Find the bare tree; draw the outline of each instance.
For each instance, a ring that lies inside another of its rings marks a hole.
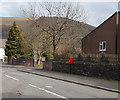
[[[47,35],[42,33],[41,35],[39,31],[38,30],[37,28],[36,30],[36,27],[32,29],[32,32],[25,35],[25,39],[24,44],[25,42],[25,49],[26,47],[29,51],[33,52],[34,56],[35,64],[40,64],[41,62],[41,54],[45,52],[47,52],[48,48],[49,44],[48,46],[46,39],[47,41]]]
[[[60,3],[56,2],[43,2],[45,3],[41,2],[43,3],[29,3],[28,8],[30,9],[23,9],[22,11],[24,15],[25,16],[29,18],[31,20],[32,20],[37,29],[38,30],[39,30],[38,34],[41,35],[42,33],[47,35],[47,40],[49,37],[49,41],[48,42],[51,47],[52,47],[52,52],[54,58],[55,55],[56,48],[60,42],[61,38],[64,36],[65,32],[66,29],[70,29],[69,28],[67,25],[70,20],[74,20],[82,22],[85,21],[85,14],[84,10],[77,5],[65,2],[64,3],[58,2]]]

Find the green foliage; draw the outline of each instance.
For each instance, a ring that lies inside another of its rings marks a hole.
[[[120,64],[120,55],[118,55],[117,59]]]
[[[43,64],[37,64],[36,67],[43,67]]]
[[[5,52],[6,56],[9,56],[10,57],[12,56],[21,57],[19,56],[23,54],[22,46],[22,42],[23,38],[22,33],[21,33],[19,28],[16,24],[15,21],[10,29],[9,33],[8,34],[8,40],[6,42],[5,48]]]
[[[77,55],[79,56],[76,58],[76,60],[81,61],[85,60],[84,59],[83,55],[81,53]]]
[[[47,57],[47,54],[46,53],[42,53],[41,56],[46,57]]]
[[[47,61],[48,57],[47,53],[42,53],[41,56],[46,58]]]
[[[19,57],[19,58],[28,59],[29,59],[33,58],[33,54],[29,53],[24,53],[24,54]]]
[[[109,63],[109,59],[104,55],[106,54],[102,54],[100,58],[100,61],[98,62],[103,63]]]
[[[93,58],[88,55],[85,60],[87,61],[85,62],[89,62],[93,63],[94,62]]]

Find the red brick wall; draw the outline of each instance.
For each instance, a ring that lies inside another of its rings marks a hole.
[[[106,21],[95,30],[82,40],[82,51],[87,54],[95,54],[100,53],[99,48],[99,41],[106,41],[107,43],[107,49],[105,53],[110,54],[115,54],[116,38],[116,14],[113,15],[115,16],[113,16]]]
[[[120,11],[119,13],[119,21],[118,26],[118,30],[117,43],[117,54],[120,54]]]

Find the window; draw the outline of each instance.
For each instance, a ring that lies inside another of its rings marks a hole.
[[[99,51],[106,51],[106,41],[100,41],[99,44]]]

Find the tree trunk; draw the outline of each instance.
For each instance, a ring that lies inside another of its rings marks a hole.
[[[38,64],[37,63],[37,55],[34,50],[34,65]]]
[[[39,64],[43,63],[41,61],[41,55],[38,60],[38,64]]]
[[[11,56],[8,56],[8,57],[7,61],[8,59],[7,63],[10,64],[11,62]]]
[[[55,53],[56,47],[55,40],[55,36],[53,34],[53,58],[55,58]]]

